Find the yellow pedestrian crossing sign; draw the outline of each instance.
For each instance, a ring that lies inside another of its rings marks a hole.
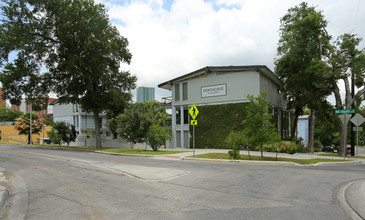
[[[197,120],[191,120],[191,125],[197,125]]]
[[[195,105],[194,103],[189,110],[189,112],[192,118],[195,119],[197,116],[199,112],[196,106]]]

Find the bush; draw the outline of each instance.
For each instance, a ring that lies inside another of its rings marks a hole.
[[[243,143],[243,138],[242,134],[237,132],[231,131],[231,132],[226,140],[226,143],[233,148],[232,149],[232,150],[228,152],[230,159],[232,159],[236,160],[240,159],[240,152],[239,154],[240,149],[240,145],[244,144]]]
[[[275,152],[292,154],[299,153],[305,153],[309,152],[309,149],[300,145],[299,145],[292,141],[281,141],[274,144],[266,145],[263,146],[264,151],[269,152]],[[261,148],[257,147],[256,150],[258,150]]]

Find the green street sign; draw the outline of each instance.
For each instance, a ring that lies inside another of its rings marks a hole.
[[[342,110],[335,110],[335,113],[338,114],[348,114],[355,113],[355,109],[344,109]]]

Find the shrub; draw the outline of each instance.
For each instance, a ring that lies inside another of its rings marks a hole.
[[[231,131],[231,132],[226,140],[226,143],[233,148],[232,149],[232,150],[228,152],[230,159],[232,159],[236,160],[240,159],[240,152],[239,154],[240,149],[239,149],[241,144],[242,146],[243,142],[243,138],[242,134],[237,132]]]
[[[269,152],[275,152],[292,154],[299,153],[304,153],[309,152],[309,149],[300,145],[296,144],[296,142],[290,141],[282,141],[272,144],[263,146],[264,151]],[[259,150],[259,148],[255,149],[258,150]]]

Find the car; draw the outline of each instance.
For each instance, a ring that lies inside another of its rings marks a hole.
[[[323,146],[322,149],[323,152],[334,152],[334,147],[332,146]]]

